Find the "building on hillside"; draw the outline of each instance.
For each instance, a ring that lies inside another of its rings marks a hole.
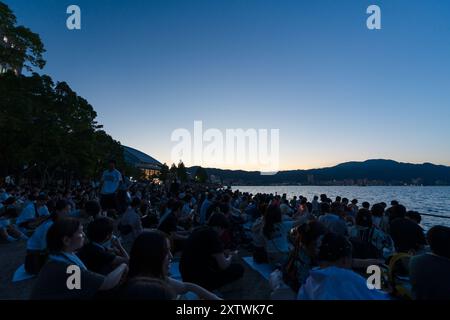
[[[142,171],[145,178],[148,179],[160,173],[162,165],[161,163],[152,157],[136,149],[127,146],[123,146],[124,152],[124,158],[126,163],[139,169]]]

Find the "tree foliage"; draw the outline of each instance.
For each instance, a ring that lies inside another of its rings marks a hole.
[[[207,172],[203,167],[199,166],[196,171],[194,177],[197,182],[204,183],[208,181],[208,176]]]
[[[182,182],[186,182],[188,180],[188,176],[186,168],[183,162],[181,161],[180,161],[177,168],[177,175],[178,179]]]
[[[104,163],[109,159],[114,158],[120,165],[124,166],[122,146],[105,132],[95,119],[97,115],[93,108],[86,100],[79,96],[64,82],[59,82],[55,84],[49,76],[41,76],[33,72],[31,77],[17,76],[10,72],[0,76],[0,171],[0,175],[14,174],[15,175],[30,174],[44,183],[52,181],[57,178],[66,179],[98,176]]]
[[[166,181],[168,179],[169,173],[169,168],[165,162],[161,167],[161,169],[159,175],[159,179],[162,181]]]
[[[42,55],[45,51],[44,46],[38,34],[23,26],[18,26],[15,15],[6,4],[0,2],[0,66],[6,66],[9,71],[0,75],[0,176],[14,175],[18,178],[25,177],[39,182],[43,185],[62,180],[67,184],[73,179],[98,177],[108,159],[115,159],[119,168],[123,169],[125,174],[131,173],[137,175],[136,169],[125,165],[122,146],[103,130],[96,120],[97,115],[92,106],[83,98],[77,95],[66,82],[54,82],[49,76],[33,73],[29,76],[19,75],[17,71],[23,67],[30,72],[35,67],[42,69],[46,63]]]
[[[29,29],[23,26],[17,26],[17,21],[15,15],[7,5],[0,1],[0,39],[3,43],[0,47],[0,61],[2,65],[8,66],[13,69],[20,69],[23,67],[28,71],[32,71],[34,66],[41,69],[45,66],[46,62],[43,58],[43,54],[45,50],[44,46],[38,34],[34,33]],[[7,38],[7,44],[2,40]]]
[[[172,178],[177,177],[177,166],[173,163],[170,168],[169,171],[169,172],[172,177]]]

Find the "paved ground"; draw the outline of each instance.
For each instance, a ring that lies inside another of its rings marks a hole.
[[[0,299],[27,299],[34,283],[33,279],[16,283],[12,283],[12,278],[15,271],[24,261],[26,249],[26,241],[19,241],[21,242],[9,243],[0,243]]]
[[[12,278],[15,271],[24,261],[26,248],[26,243],[23,241],[12,243],[0,243],[0,300],[11,299],[26,299],[29,297],[34,281],[33,279],[15,283],[12,282]],[[245,268],[244,277],[239,281],[223,287],[220,291],[224,299],[231,299],[242,300],[255,299],[262,300],[269,299],[269,287],[268,282],[252,269],[248,267],[246,263],[242,262]]]

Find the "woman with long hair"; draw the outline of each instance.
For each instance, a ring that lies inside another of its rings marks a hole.
[[[131,282],[138,278],[157,279],[162,281],[166,284],[177,294],[184,294],[188,292],[194,292],[200,299],[209,300],[220,300],[217,296],[203,288],[193,283],[179,281],[170,277],[169,273],[172,256],[170,248],[170,242],[168,236],[164,233],[158,230],[152,230],[150,231],[145,231],[137,237],[132,247],[130,254],[130,266],[127,285]]]

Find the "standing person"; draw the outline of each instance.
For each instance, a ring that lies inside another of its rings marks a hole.
[[[101,180],[102,185],[101,192],[101,205],[103,210],[108,210],[110,209],[117,210],[116,196],[119,186],[122,181],[122,176],[120,172],[116,168],[116,163],[113,159],[109,161],[109,169],[104,171]]]

